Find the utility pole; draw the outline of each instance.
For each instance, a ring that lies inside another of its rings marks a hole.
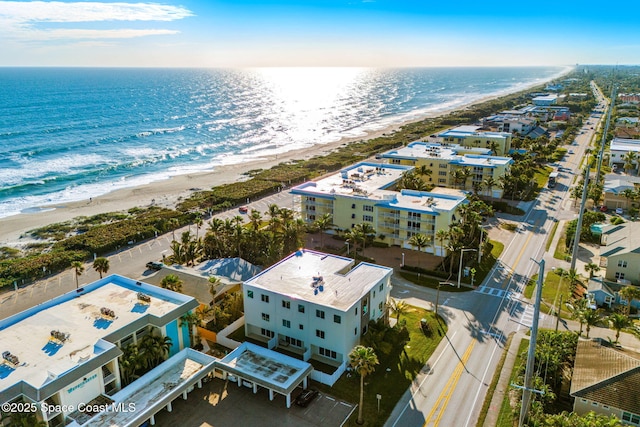
[[[570,270],[575,270],[579,245],[580,236],[586,202],[587,198],[589,177],[590,172],[589,157],[587,153],[585,165],[585,174],[583,190],[581,203],[580,208],[573,245],[572,252],[572,256]]]
[[[544,277],[544,270],[545,262],[543,258],[539,262],[532,259],[539,267],[539,273],[534,306],[534,314],[531,332],[530,344],[528,351],[522,400],[519,422],[519,427],[523,426],[530,403],[531,396],[532,388],[532,379],[534,368],[535,352],[537,337],[541,298],[542,296],[542,289]]]
[[[555,328],[555,332],[558,332],[559,321],[560,319],[560,315],[562,304],[563,295],[561,293],[560,298],[560,300],[557,313],[555,314],[557,315]]]
[[[596,181],[596,186],[599,182],[600,178],[600,173],[603,159],[603,155],[606,142],[607,133],[609,128],[612,111],[614,107],[617,89],[617,86],[614,84],[611,95],[611,99],[607,113],[605,125],[602,136],[600,150],[599,150],[597,166]]]

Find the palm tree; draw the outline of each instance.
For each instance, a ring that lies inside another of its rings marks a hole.
[[[626,206],[628,210],[631,206],[631,200],[632,200],[636,198],[637,194],[634,190],[630,188],[626,188],[619,194],[622,196],[627,200],[627,204]]]
[[[582,314],[583,320],[586,325],[586,337],[588,340],[591,327],[597,325],[601,322],[602,318],[602,310],[598,309],[594,310],[594,309],[589,308],[584,310]]]
[[[588,305],[588,301],[585,297],[580,299],[576,300],[572,303],[571,308],[571,318],[578,321],[580,325],[579,335],[581,336],[583,328],[584,322],[585,324],[584,318],[584,314],[587,310],[591,310]]]
[[[631,305],[633,300],[640,299],[640,289],[634,286],[624,286],[619,292],[620,297],[624,299],[627,303],[625,309],[625,314],[628,315],[630,314]]]
[[[589,274],[589,278],[593,278],[596,272],[597,273],[600,269],[600,267],[596,264],[592,262],[588,262],[590,263],[585,264],[585,269]]]
[[[217,277],[213,276],[212,276],[208,278],[209,286],[209,292],[212,297],[212,302],[211,300],[212,306],[215,302],[215,297],[217,293],[217,288],[221,283],[221,279]]]
[[[630,172],[628,171],[634,170],[635,163],[637,160],[637,155],[634,151],[630,151],[623,155],[623,156],[625,172]]]
[[[576,270],[577,269],[570,269],[566,274],[567,279],[569,280],[571,289],[574,290],[578,284],[582,284],[580,277]]]
[[[251,225],[253,231],[257,231],[260,227],[262,219],[262,215],[259,210],[252,209],[249,217],[249,221]]]
[[[93,269],[99,273],[100,277],[101,280],[103,276],[103,274],[107,273],[110,267],[108,258],[103,257],[99,257],[94,260],[93,265]]]
[[[196,233],[196,240],[198,239],[199,229],[202,227],[203,223],[203,219],[199,216],[195,219]]]
[[[161,287],[176,292],[182,292],[182,286],[183,282],[177,275],[169,274],[163,278],[161,282]]]
[[[352,349],[352,350],[349,354],[349,365],[356,373],[360,375],[360,396],[357,423],[362,425],[363,421],[363,417],[362,413],[363,409],[364,385],[364,378],[369,374],[375,372],[375,365],[380,364],[374,350],[370,347],[366,347],[359,345]]]
[[[332,216],[330,213],[326,213],[321,216],[315,221],[315,225],[320,232],[321,248],[324,247],[323,242],[324,232],[328,230],[333,226],[332,220]]]
[[[490,196],[494,193],[492,193],[492,188],[496,186],[499,183],[492,177],[488,177],[490,178],[485,179],[483,183],[488,192],[488,196]]]
[[[631,325],[632,323],[630,319],[626,315],[619,313],[614,313],[608,317],[608,321],[611,328],[612,328],[616,331],[615,340],[616,344],[618,342],[621,330]]]
[[[360,240],[362,244],[362,252],[364,257],[364,252],[366,247],[366,243],[372,240],[375,236],[376,231],[371,224],[364,222],[366,223],[359,223],[354,226],[354,230],[356,230],[356,235]]]
[[[75,272],[75,276],[76,286],[77,290],[79,287],[79,276],[81,276],[84,271],[84,267],[82,263],[79,261],[73,261],[71,265]]]
[[[176,218],[170,218],[168,221],[172,228],[172,240],[175,241],[175,230],[180,224],[178,219]]]
[[[445,257],[445,253],[444,249],[445,247],[444,242],[450,238],[449,234],[447,230],[441,229],[436,232],[436,238],[440,243],[440,245],[442,253],[442,257]]]
[[[417,233],[419,234],[415,234],[410,238],[408,243],[412,246],[416,247],[418,249],[417,250],[421,252],[423,248],[427,247],[429,244],[429,240],[426,235],[422,234],[423,233]]]
[[[408,311],[409,307],[407,303],[402,300],[397,300],[393,298],[390,298],[390,308],[392,312],[396,315],[396,319],[398,323],[399,322],[400,316]]]

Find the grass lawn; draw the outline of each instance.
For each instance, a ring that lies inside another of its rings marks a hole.
[[[554,252],[554,258],[566,261],[570,255],[567,250],[566,245],[566,223],[562,229],[557,245]]]
[[[401,320],[406,320],[407,327],[410,333],[410,342],[402,349],[397,349],[386,360],[381,360],[374,373],[365,377],[363,414],[365,426],[382,426],[389,416],[397,403],[435,350],[446,333],[446,324],[436,321],[434,313],[415,307],[411,307],[405,315],[401,316]],[[343,375],[333,387],[328,387],[321,384],[316,384],[319,389],[346,401],[358,404],[360,393],[360,379],[356,374],[349,377]],[[420,327],[421,318],[426,318],[432,331],[431,336],[425,336]],[[357,409],[345,425],[356,427]],[[380,403],[380,411],[377,410],[377,393],[382,396]]]
[[[559,223],[559,222],[556,221],[552,227],[549,237],[547,241],[545,250],[548,251],[550,247],[558,227]]]
[[[542,291],[542,295],[541,312],[554,315],[559,302],[560,295],[562,295],[563,305],[561,308],[561,318],[569,318],[571,314],[563,304],[571,299],[571,292],[568,279],[566,277],[562,277],[552,271],[546,275],[544,285]],[[533,275],[525,289],[524,297],[532,298],[537,281],[538,275]]]
[[[499,416],[495,427],[513,427],[515,419],[514,415],[514,411],[510,404],[509,393],[510,387],[505,394],[500,410]],[[509,384],[513,384],[517,378],[518,368],[526,364],[526,353],[529,343],[529,339],[523,339],[520,344],[512,372],[510,378]]]
[[[474,284],[478,285],[482,283],[501,254],[504,249],[504,244],[498,241],[490,240],[490,242],[493,246],[490,255],[483,257],[483,258],[479,266],[475,265],[476,272]],[[437,289],[439,283],[446,281],[445,279],[422,275],[415,273],[405,271],[401,271],[399,274],[405,279],[418,285],[428,287],[433,289]],[[472,290],[470,287],[462,287],[458,289],[457,287],[447,287],[446,290],[450,292],[464,292]],[[461,282],[470,285],[470,278],[463,277]],[[453,278],[451,281],[457,284],[457,279]]]

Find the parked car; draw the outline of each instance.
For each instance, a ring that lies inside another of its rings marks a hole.
[[[160,270],[163,268],[164,264],[160,262],[151,261],[146,264],[146,268],[152,270]]]
[[[313,389],[306,389],[308,390],[304,390],[296,397],[295,402],[295,404],[302,407],[307,407],[309,403],[315,399],[318,395],[319,393],[317,390]]]
[[[615,213],[618,215],[622,215],[623,213],[623,209],[618,207],[617,209],[616,207]]]
[[[603,212],[607,212],[608,209],[607,206],[603,205],[600,207],[600,211]]]
[[[243,214],[249,213],[248,212],[248,207],[246,206],[243,206],[239,207],[239,212]]]

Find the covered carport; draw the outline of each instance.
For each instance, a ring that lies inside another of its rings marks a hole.
[[[253,387],[253,392],[257,394],[258,386],[268,389],[270,401],[274,399],[274,392],[285,396],[287,408],[291,408],[291,394],[301,383],[303,388],[307,388],[308,377],[313,370],[312,365],[308,363],[250,343],[245,342],[215,364],[215,369],[222,372],[226,375],[233,375],[237,380],[238,386],[247,385]]]

